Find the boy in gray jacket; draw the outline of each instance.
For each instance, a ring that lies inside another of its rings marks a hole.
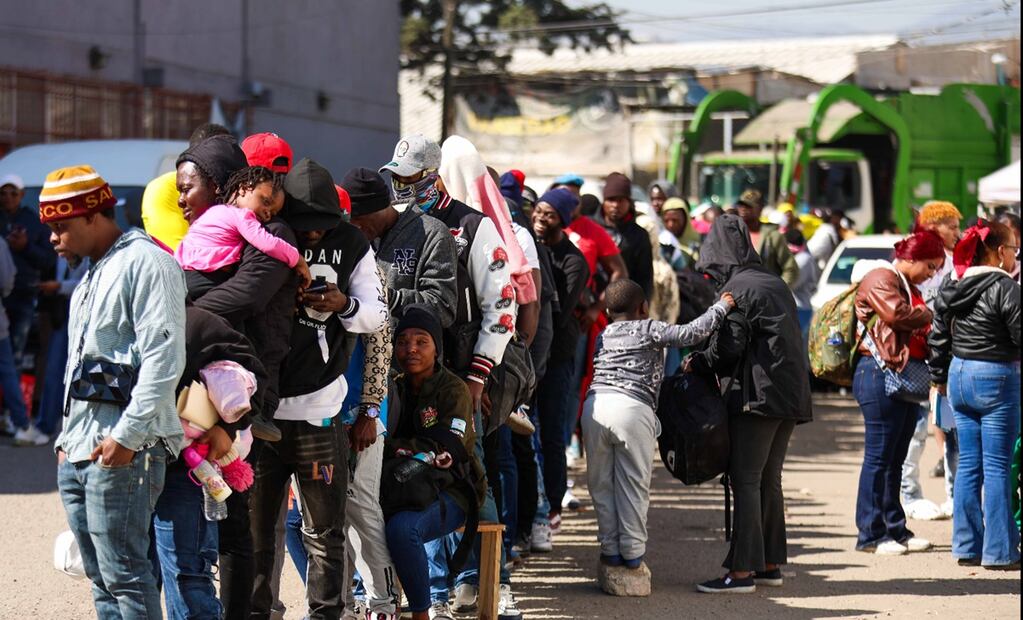
[[[639,284],[628,279],[612,282],[605,291],[607,311],[612,321],[598,340],[593,379],[583,410],[582,423],[587,456],[587,472],[589,488],[597,515],[601,574],[611,567],[641,568],[646,549],[649,492],[655,443],[659,430],[654,410],[664,371],[664,351],[668,348],[690,347],[703,342],[720,326],[725,316],[736,305],[728,292],[703,315],[687,325],[674,325],[648,319],[648,302]]]

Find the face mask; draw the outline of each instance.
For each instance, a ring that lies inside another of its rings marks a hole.
[[[397,202],[410,202],[414,200],[418,205],[429,199],[433,191],[435,191],[435,184],[438,177],[436,172],[429,172],[421,179],[409,184],[403,183],[393,176],[391,178],[392,189]]]

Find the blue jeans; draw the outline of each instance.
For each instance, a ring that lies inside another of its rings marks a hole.
[[[544,484],[548,499],[553,510],[559,513],[567,487],[566,435],[569,424],[574,424],[573,402],[578,403],[578,399],[574,393],[573,380],[575,369],[575,360],[551,360],[545,377],[538,387],[537,406],[540,424],[539,429],[543,454]]]
[[[64,399],[64,373],[68,357],[68,328],[66,323],[52,334],[49,347],[45,372],[44,390],[40,402],[39,415],[36,425],[40,432],[52,437],[57,431],[57,425],[63,413]]]
[[[409,611],[422,613],[431,607],[431,574],[428,562],[426,545],[453,532],[464,523],[465,513],[447,493],[442,492],[436,502],[425,510],[400,512],[392,516],[386,524],[386,534],[388,546],[395,568],[409,603]]]
[[[21,389],[20,378],[12,351],[10,338],[0,339],[0,387],[3,391],[3,405],[9,410],[12,424],[19,429],[26,429],[29,425],[27,410]]]
[[[1020,363],[998,363],[954,358],[949,369],[948,395],[953,409],[959,441],[959,463],[955,481],[952,553],[958,559],[979,559],[984,566],[1011,564],[1020,560],[1020,536],[1011,506],[1011,499],[1016,490],[1016,482],[1009,477],[1015,442],[1020,430]]]
[[[854,374],[853,393],[860,407],[864,420],[865,439],[863,463],[860,476],[856,510],[856,522],[858,530],[857,550],[868,550],[883,542],[889,541],[904,542],[914,535],[906,526],[906,517],[900,501],[902,468],[918,419],[920,405],[891,399],[885,394],[884,375],[872,358],[863,356],[859,361]]]
[[[547,497],[544,482],[544,470],[542,445],[540,437],[540,427],[539,416],[535,406],[531,412],[530,416],[536,430],[533,434],[531,438],[534,447],[535,461],[538,472],[537,480],[538,494],[537,510],[534,518],[534,522],[539,523],[547,523],[549,520],[549,515],[551,511],[551,505]]]
[[[99,620],[162,618],[159,592],[149,553],[151,523],[157,500],[163,489],[166,467],[167,455],[162,443],[136,453],[131,463],[121,467],[110,468],[88,461],[73,463],[66,461],[58,466],[57,475],[58,487],[70,527],[79,545],[85,571],[92,582],[92,593]]]
[[[3,302],[5,307],[9,321],[10,342],[16,367],[20,369],[24,352],[35,317],[36,304],[37,300],[35,290],[17,290]]]
[[[179,460],[167,467],[164,488],[156,504],[153,525],[159,568],[161,573],[168,617],[174,620],[197,619],[219,619],[224,612],[216,591],[213,568],[218,562],[218,525],[206,520],[203,509],[204,499],[203,489],[192,481],[183,462]]]
[[[308,557],[302,537],[302,529],[303,523],[298,501],[292,503],[287,513],[285,527],[285,541],[287,550],[304,584],[306,580],[308,562]]]
[[[505,554],[509,551],[514,543],[515,534],[518,528],[518,489],[519,483],[517,462],[513,451],[512,440],[512,431],[507,425],[503,425],[494,432],[497,432],[500,448],[499,460],[503,503],[501,521],[505,526],[504,536]]]

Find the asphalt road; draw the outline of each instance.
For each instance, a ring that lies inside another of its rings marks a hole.
[[[584,501],[584,510],[566,516],[553,553],[532,556],[523,568],[512,573],[515,590],[526,618],[568,619],[727,618],[985,618],[1020,618],[1020,575],[957,566],[950,554],[951,522],[910,522],[914,532],[935,542],[934,551],[900,557],[880,557],[856,552],[853,515],[862,444],[862,426],[854,402],[836,397],[817,397],[814,423],[796,428],[783,480],[787,499],[790,559],[784,588],[764,588],[752,595],[706,595],[695,592],[694,584],[718,575],[727,548],[723,534],[723,490],[715,483],[688,489],[670,478],[657,462],[652,492],[648,562],[653,574],[653,595],[644,599],[629,599],[606,596],[595,585],[597,554],[595,517],[587,508],[583,472],[575,471],[576,492]],[[52,569],[52,541],[67,526],[55,487],[54,459],[49,448],[14,448],[8,439],[0,439],[0,612],[0,619],[55,618],[71,620],[95,617],[87,582],[74,580]],[[291,566],[286,567],[281,597],[290,607],[287,618],[302,618],[302,587]],[[939,502],[944,499],[941,480],[924,478],[927,497]],[[931,441],[922,461],[928,470],[938,456]]]

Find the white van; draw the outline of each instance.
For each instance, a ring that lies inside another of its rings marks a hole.
[[[0,160],[0,175],[17,174],[25,184],[24,205],[37,208],[39,195],[47,173],[62,167],[77,165],[90,165],[109,183],[117,200],[117,221],[123,228],[142,225],[140,212],[142,195],[145,187],[152,179],[174,169],[177,158],[188,146],[188,141],[160,140],[98,140],[30,145],[16,149]]]

